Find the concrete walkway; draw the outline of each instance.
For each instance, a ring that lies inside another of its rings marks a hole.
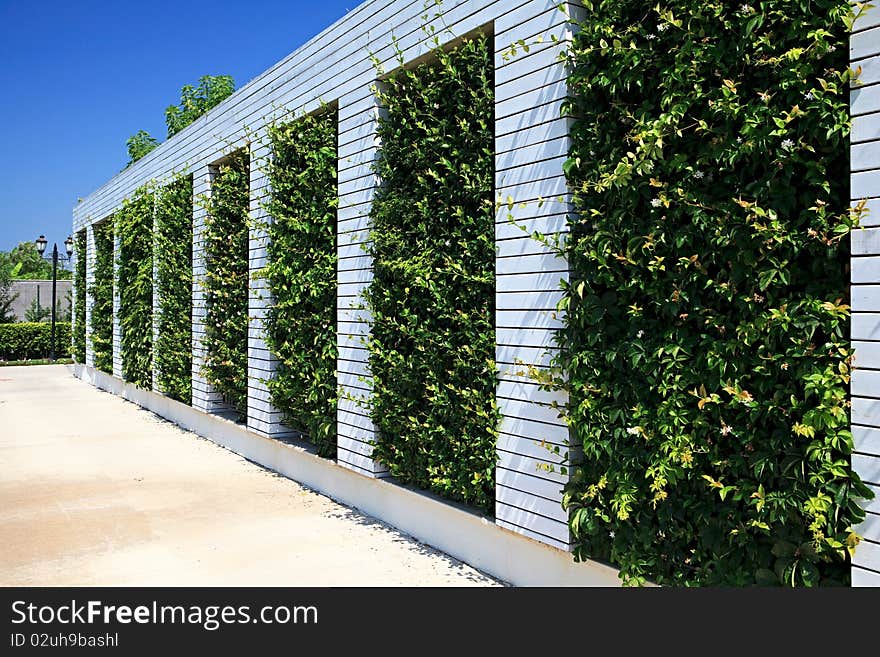
[[[125,401],[75,379],[64,366],[0,367],[0,585],[344,586],[493,585],[497,582],[377,521],[277,475]]]

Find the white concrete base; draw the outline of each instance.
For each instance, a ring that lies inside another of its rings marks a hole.
[[[141,389],[86,365],[76,364],[69,367],[75,376],[97,387],[133,402],[236,453],[332,498],[389,524],[409,535],[503,581],[520,586],[620,586],[617,569],[595,562],[575,563],[570,553],[547,546],[497,526],[491,519],[419,491],[402,486],[387,479],[370,478],[314,454],[303,447],[264,437],[230,421],[203,412],[154,392]]]

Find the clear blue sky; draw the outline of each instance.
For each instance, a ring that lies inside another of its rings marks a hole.
[[[230,74],[240,87],[357,6],[361,0],[237,0],[128,2],[123,0],[0,0],[0,130],[3,139],[0,160],[0,251],[43,234],[60,245],[71,231],[72,207],[124,167],[128,161],[125,140],[141,128],[161,141],[165,139],[164,109],[178,101],[180,88],[206,74]]]

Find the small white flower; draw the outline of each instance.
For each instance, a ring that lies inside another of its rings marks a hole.
[[[651,33],[646,35],[646,39],[649,40],[653,40],[657,38],[657,37],[655,34]]]
[[[699,180],[704,178],[704,173],[701,171],[695,171],[693,175],[694,178]]]
[[[660,32],[664,32],[667,28],[668,30],[668,24],[664,23],[662,23],[657,26],[657,31]]]
[[[640,427],[628,427],[626,430],[627,434],[632,435],[638,435],[640,432]]]
[[[614,539],[616,534],[615,533],[614,531],[609,531],[609,537],[612,539]]]
[[[813,100],[815,97],[812,91],[809,91],[804,94],[804,98],[807,100]]]
[[[794,146],[794,142],[790,139],[786,139],[781,142],[781,146],[786,149],[790,149]]]
[[[637,338],[642,338],[644,334],[644,332],[643,330],[639,330],[637,333]]]
[[[752,8],[751,6],[747,4],[743,4],[740,8],[740,12],[745,13],[750,13],[752,12]]]
[[[663,204],[662,203],[661,199],[657,198],[651,199],[651,203],[652,207],[659,207]]]
[[[740,136],[739,135],[736,139],[737,143],[741,143],[743,142],[743,138]]]
[[[729,425],[723,424],[721,430],[720,428],[720,433],[722,436],[726,436],[732,434],[732,429]]]

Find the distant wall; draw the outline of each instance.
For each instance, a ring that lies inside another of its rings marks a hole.
[[[52,280],[15,280],[12,285],[12,295],[19,294],[12,305],[12,309],[18,321],[24,321],[26,312],[39,294],[40,306],[51,309],[52,285]],[[66,302],[66,296],[72,289],[72,280],[58,280],[56,293],[60,308],[64,308],[65,313],[69,311],[71,305]]]

